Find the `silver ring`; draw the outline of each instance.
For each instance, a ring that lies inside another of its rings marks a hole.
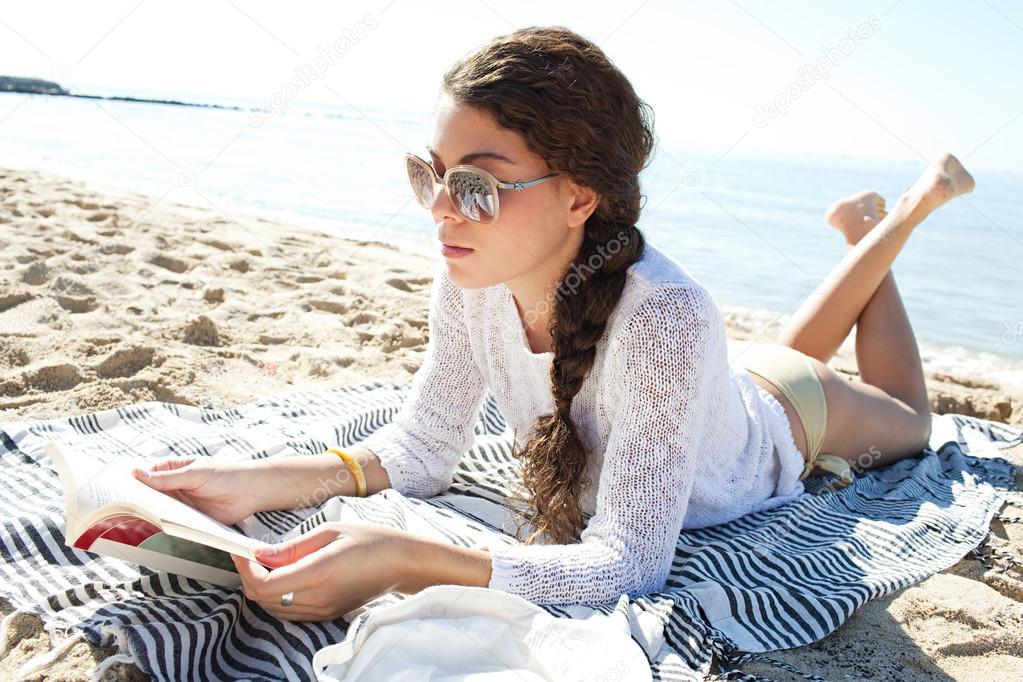
[[[294,596],[294,592],[289,592],[281,596],[280,601],[281,605],[285,607],[290,606],[293,602]]]

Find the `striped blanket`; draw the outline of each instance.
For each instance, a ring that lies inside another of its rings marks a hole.
[[[63,492],[42,443],[50,439],[101,458],[185,456],[265,457],[303,455],[357,442],[395,417],[408,386],[378,382],[327,390],[273,395],[232,410],[150,402],[84,415],[43,421],[0,423],[0,510],[3,516],[0,594],[20,610],[38,614],[53,634],[70,634],[63,647],[21,669],[23,673],[46,666],[75,638],[119,648],[102,666],[131,661],[156,679],[315,679],[312,661],[315,652],[352,634],[374,607],[407,597],[390,593],[335,622],[281,623],[232,590],[91,555],[64,545]],[[809,644],[830,634],[867,600],[891,593],[954,564],[981,544],[1013,485],[1013,468],[997,451],[1023,439],[1023,433],[992,422],[953,415],[935,416],[931,446],[918,457],[865,473],[849,488],[832,489],[827,478],[807,479],[807,494],[794,502],[715,527],[681,532],[670,577],[662,591],[605,604],[542,607],[557,617],[610,619],[625,624],[648,656],[654,680],[702,679],[713,671],[754,680],[734,668],[769,651]],[[514,541],[505,533],[508,510],[502,506],[518,471],[510,452],[512,435],[489,394],[477,415],[475,446],[461,459],[451,489],[436,498],[419,501],[389,489],[368,498],[333,498],[314,508],[258,514],[239,525],[249,535],[276,539],[329,519],[362,519],[406,529],[466,546]]]

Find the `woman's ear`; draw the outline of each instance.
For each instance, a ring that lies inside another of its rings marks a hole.
[[[571,202],[569,206],[568,222],[569,228],[583,225],[596,209],[599,204],[600,196],[595,190],[578,184],[569,179],[566,184]]]

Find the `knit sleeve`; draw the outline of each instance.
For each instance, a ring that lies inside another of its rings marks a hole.
[[[428,316],[429,337],[424,362],[415,374],[402,406],[392,421],[360,442],[377,455],[390,480],[392,488],[409,497],[427,498],[440,494],[452,484],[454,469],[460,457],[473,444],[475,418],[483,398],[485,381],[471,351],[461,288],[453,282],[442,263],[433,281]]]
[[[595,512],[583,530],[578,543],[563,545],[525,545],[520,543],[490,547],[493,568],[489,587],[514,593],[538,604],[599,604],[616,600],[623,592],[633,596],[660,590],[667,578],[692,489],[704,422],[710,417],[705,400],[706,360],[710,344],[716,342],[709,306],[715,305],[706,291],[697,285],[660,285],[641,301],[608,344],[606,383],[599,390],[608,392],[606,403],[616,405],[598,484]]]

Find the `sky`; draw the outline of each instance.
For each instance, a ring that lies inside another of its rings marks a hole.
[[[654,108],[659,139],[666,144],[724,154],[734,150],[792,156],[829,155],[921,161],[949,149],[974,168],[1023,172],[1023,3],[1006,0],[890,0],[850,3],[771,0],[573,2],[472,0],[419,2],[404,0],[287,3],[237,0],[109,0],[99,3],[37,1],[5,4],[0,14],[0,74],[45,78],[84,92],[124,93],[149,92],[240,98],[256,107],[270,103],[286,108],[316,103],[338,104],[367,112],[381,107],[431,112],[443,70],[466,52],[496,36],[529,25],[561,24],[595,41],[632,82],[639,95]]]

